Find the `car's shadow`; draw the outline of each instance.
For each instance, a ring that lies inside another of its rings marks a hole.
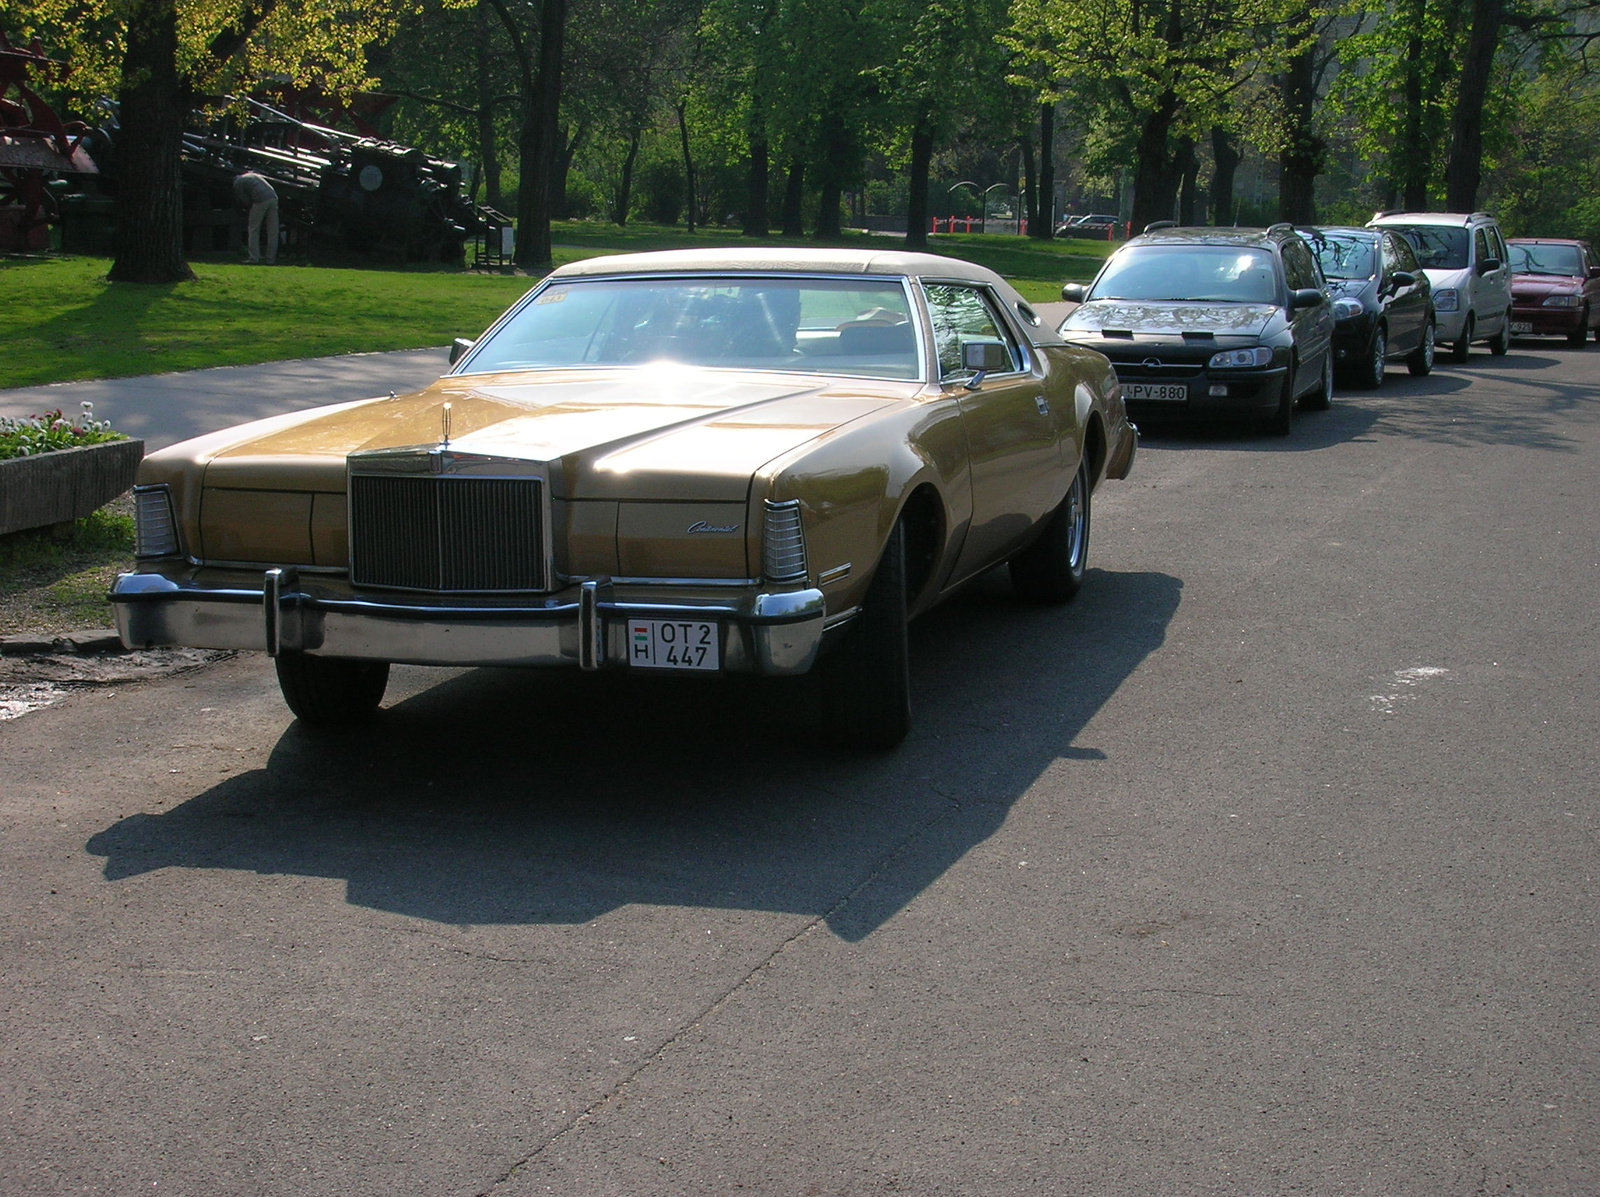
[[[127,817],[89,839],[87,851],[105,857],[104,875],[112,881],[164,868],[222,868],[345,879],[351,903],[451,924],[579,922],[631,902],[809,913],[850,941],[863,938],[1002,824],[1011,805],[1052,765],[1084,772],[1066,788],[1090,792],[1100,752],[1076,737],[1133,670],[1160,645],[1180,600],[1181,582],[1165,574],[1092,572],[1078,601],[1064,608],[1028,607],[1012,597],[1002,572],[991,575],[912,625],[916,728],[898,752],[874,756],[847,755],[820,747],[808,678],[785,684],[488,670],[460,673],[395,704],[361,732],[327,736],[289,725],[263,768],[228,779],[167,813]]]
[[[1381,387],[1375,390],[1337,389],[1332,406],[1326,411],[1299,411],[1289,436],[1272,436],[1251,423],[1169,423],[1140,419],[1141,448],[1155,451],[1199,447],[1237,452],[1313,452],[1368,438],[1378,431],[1438,444],[1468,446],[1503,445],[1563,452],[1576,452],[1576,443],[1558,429],[1557,418],[1582,405],[1594,406],[1594,387],[1540,376],[1540,372],[1560,364],[1560,359],[1520,352],[1498,357],[1475,351],[1467,364],[1441,363],[1427,377],[1416,377],[1391,367]],[[1513,393],[1470,385],[1475,377],[1510,384]]]

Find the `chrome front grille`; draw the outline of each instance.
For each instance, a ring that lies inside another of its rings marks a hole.
[[[350,475],[350,563],[352,580],[356,585],[437,592],[537,591],[547,588],[542,512],[542,480],[537,478],[490,478],[467,476]]]

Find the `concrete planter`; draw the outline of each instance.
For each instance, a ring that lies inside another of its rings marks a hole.
[[[85,517],[132,486],[137,467],[143,456],[144,442],[137,438],[54,451],[0,461],[0,535],[22,530],[57,525]]]

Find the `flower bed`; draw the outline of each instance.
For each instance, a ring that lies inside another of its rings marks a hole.
[[[91,404],[85,402],[81,414],[69,420],[59,410],[24,419],[0,418],[0,534],[67,523],[88,515],[132,486],[135,471],[143,455],[143,440],[130,439],[112,430],[107,422],[94,419]]]

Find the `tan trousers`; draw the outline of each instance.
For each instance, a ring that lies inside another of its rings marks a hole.
[[[251,204],[248,216],[248,257],[250,262],[255,263],[262,261],[261,238],[264,227],[266,244],[265,260],[269,264],[275,263],[278,248],[279,234],[278,201],[275,197],[269,201]]]

